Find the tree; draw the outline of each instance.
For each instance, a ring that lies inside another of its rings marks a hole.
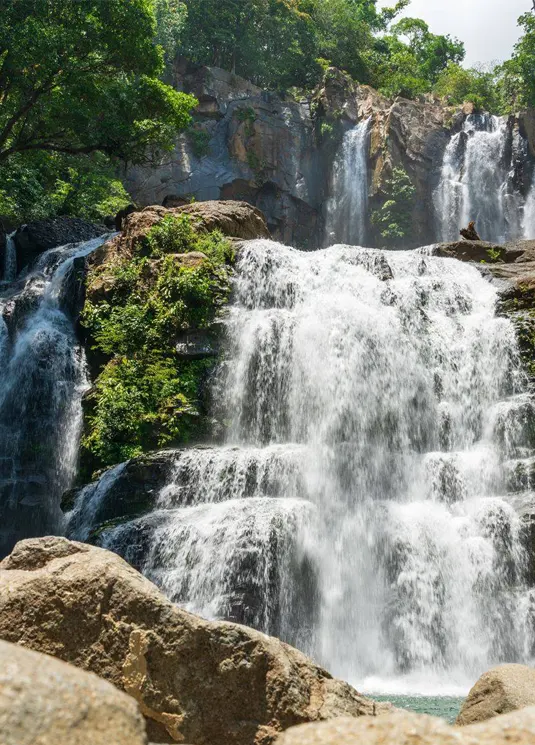
[[[465,52],[463,43],[448,36],[435,35],[431,33],[427,24],[422,19],[404,18],[391,28],[391,33],[381,41],[380,80],[381,90],[390,97],[399,95],[409,98],[431,91],[442,71],[450,64],[456,64],[464,60]]]
[[[466,69],[455,63],[450,63],[439,77],[434,89],[436,94],[450,104],[461,104],[466,101],[474,104],[476,109],[490,111],[494,113],[501,113],[503,106],[503,102],[497,82],[497,69],[474,68]]]
[[[386,183],[385,192],[386,199],[382,206],[372,213],[372,223],[377,229],[386,246],[399,247],[410,234],[412,227],[412,215],[415,204],[416,190],[407,172],[402,168],[394,168],[391,177]]]
[[[71,3],[60,0],[4,0],[0,17],[0,164],[15,154],[37,151],[58,152],[72,155],[99,152],[137,162],[146,159],[148,152],[172,147],[177,131],[186,127],[190,120],[189,112],[196,103],[194,98],[178,92],[161,82],[158,77],[163,68],[163,50],[154,43],[155,27],[153,0],[77,0]]]
[[[523,27],[524,33],[519,42],[516,44],[512,58],[502,65],[503,87],[508,97],[508,104],[517,108],[535,106],[535,16],[530,12],[521,16],[518,21],[519,25]]]

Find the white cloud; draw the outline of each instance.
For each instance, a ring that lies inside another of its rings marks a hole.
[[[502,61],[510,57],[514,45],[521,34],[516,22],[519,16],[533,7],[532,0],[413,0],[404,15],[423,18],[429,25],[432,32],[438,34],[450,34],[464,42],[467,50],[466,65],[472,65],[478,62]],[[395,5],[395,0],[379,0],[379,7]]]

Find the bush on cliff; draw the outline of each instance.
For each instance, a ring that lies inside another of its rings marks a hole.
[[[93,349],[107,361],[86,401],[86,426],[82,446],[81,479],[88,479],[95,470],[120,462],[149,450],[170,445],[183,444],[203,435],[207,426],[202,398],[202,388],[213,366],[212,359],[183,359],[176,352],[177,340],[186,332],[208,331],[228,299],[230,290],[230,266],[234,260],[231,243],[218,231],[203,235],[196,232],[189,215],[168,215],[156,224],[138,245],[134,257],[122,257],[111,268],[112,289],[105,297],[87,301],[82,316],[82,323],[92,341]]]

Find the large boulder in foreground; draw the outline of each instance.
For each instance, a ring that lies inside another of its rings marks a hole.
[[[498,717],[487,722],[462,728],[452,727],[440,719],[408,712],[399,711],[377,718],[363,718],[358,720],[349,718],[334,719],[327,722],[307,724],[291,728],[277,738],[275,745],[532,745],[535,741],[535,708],[531,707],[518,712]]]
[[[103,679],[48,656],[0,641],[0,739],[3,745],[146,745],[145,724],[136,702]]]
[[[286,644],[248,628],[225,622],[208,622],[174,606],[156,588],[114,553],[55,537],[22,541],[0,565],[0,638],[43,652],[100,675],[137,700],[147,721],[147,733],[154,742],[189,742],[202,745],[269,745],[280,731],[297,724],[340,716],[375,715],[389,710],[391,706],[366,700],[347,684],[336,680],[301,653]]]
[[[504,664],[484,673],[472,688],[462,707],[456,723],[461,726],[484,721],[493,717],[527,707],[535,706],[535,669],[520,664]]]

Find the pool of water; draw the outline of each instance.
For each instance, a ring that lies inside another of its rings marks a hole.
[[[378,701],[389,701],[396,707],[441,718],[452,724],[457,717],[464,699],[463,697],[435,696],[397,695],[380,695],[370,694],[370,697]]]

